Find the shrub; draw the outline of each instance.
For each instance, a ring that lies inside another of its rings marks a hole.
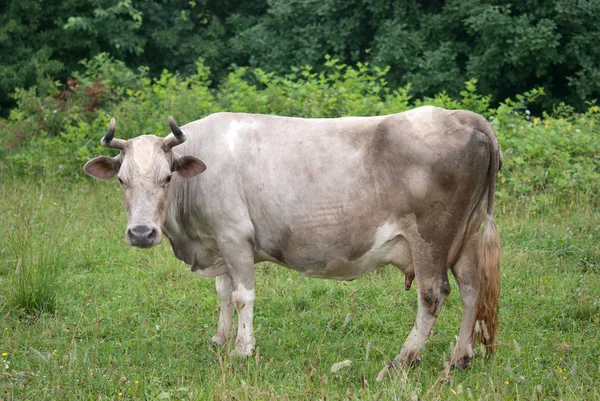
[[[87,72],[76,76],[62,90],[51,90],[44,96],[34,90],[18,90],[15,94],[19,107],[13,110],[8,120],[0,120],[0,130],[11,133],[1,139],[0,154],[6,162],[0,164],[0,169],[12,176],[33,176],[55,180],[73,180],[82,177],[81,166],[92,156],[117,152],[101,148],[99,140],[107,129],[110,117],[117,119],[117,136],[127,139],[142,134],[156,134],[162,136],[168,134],[167,115],[173,115],[181,125],[220,110],[308,117],[336,117],[348,115],[377,115],[395,113],[426,104],[453,109],[468,109],[487,116],[495,129],[504,152],[504,167],[499,176],[498,196],[501,201],[517,197],[531,201],[532,208],[545,207],[552,199],[566,202],[583,194],[596,203],[600,179],[600,139],[593,133],[599,119],[598,106],[592,103],[587,113],[577,114],[567,105],[557,105],[553,113],[532,117],[528,108],[544,96],[543,89],[535,89],[502,102],[497,108],[490,108],[490,96],[478,94],[476,79],[469,80],[457,99],[443,92],[433,97],[412,99],[410,85],[397,89],[388,88],[386,77],[388,70],[360,63],[350,66],[340,63],[336,58],[327,57],[322,71],[317,73],[309,66],[294,68],[284,76],[257,69],[235,68],[215,91],[210,89],[209,70],[200,59],[197,63],[197,73],[186,79],[165,70],[157,79],[149,79],[144,68],[134,72],[103,55],[84,63]]]

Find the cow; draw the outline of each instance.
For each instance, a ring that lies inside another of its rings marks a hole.
[[[121,150],[117,157],[101,156],[89,161],[82,169],[91,176],[104,180],[117,177],[123,189],[127,215],[126,244],[146,249],[160,243],[164,232],[176,257],[190,265],[191,271],[201,276],[214,276],[221,310],[212,343],[223,345],[233,337],[232,323],[235,306],[238,318],[237,334],[232,353],[239,356],[250,356],[254,351],[253,311],[255,295],[255,263],[268,260],[311,277],[350,281],[390,263],[405,272],[405,286],[408,291],[415,277],[418,285],[418,308],[415,323],[401,350],[389,367],[416,364],[450,289],[448,273],[451,269],[459,287],[462,303],[462,324],[449,360],[452,366],[464,369],[475,355],[476,339],[493,354],[498,320],[500,238],[493,216],[496,177],[501,164],[499,144],[491,125],[482,116],[466,110],[449,110],[428,106],[386,116],[309,119],[254,114],[219,112],[180,127],[170,115],[168,121],[172,132],[165,138],[147,134],[127,140],[114,138],[115,119],[101,141],[104,146]]]

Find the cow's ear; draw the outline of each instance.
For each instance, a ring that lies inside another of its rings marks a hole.
[[[93,177],[103,180],[107,180],[115,177],[119,170],[121,162],[117,159],[106,156],[100,156],[91,160],[84,165],[83,170],[88,174]]]
[[[178,172],[182,177],[186,178],[190,178],[195,176],[205,171],[206,167],[205,163],[201,160],[193,156],[182,156],[175,159],[173,163],[173,170]]]

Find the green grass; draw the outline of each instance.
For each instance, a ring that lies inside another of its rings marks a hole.
[[[10,272],[8,285],[10,289],[9,300],[9,305],[26,315],[35,315],[41,313],[54,313],[56,309],[57,298],[58,274],[67,265],[66,252],[68,245],[68,239],[62,236],[55,235],[56,229],[56,223],[51,216],[39,216],[30,217],[22,221],[18,221],[9,232],[9,239],[8,256],[5,262]]]
[[[257,265],[257,294],[255,320],[258,353],[248,360],[229,359],[226,350],[209,346],[218,318],[218,304],[213,280],[195,276],[174,257],[166,241],[149,251],[127,247],[123,240],[126,219],[117,183],[83,183],[69,186],[5,183],[0,186],[0,341],[0,400],[218,399],[324,399],[407,400],[458,399],[589,400],[600,399],[600,237],[600,215],[584,198],[567,208],[550,203],[544,207],[523,202],[498,204],[496,220],[502,231],[503,244],[500,347],[493,359],[476,358],[468,370],[445,372],[444,365],[460,325],[460,298],[455,282],[419,365],[410,371],[397,371],[381,384],[374,381],[379,370],[398,353],[413,323],[416,310],[416,287],[409,292],[403,290],[404,275],[392,266],[348,283],[305,278],[283,267],[267,264]],[[13,235],[29,221],[32,243],[54,244],[67,255],[63,262],[58,263],[55,313],[29,313],[14,307],[14,254],[10,251]],[[352,366],[331,374],[331,365],[349,359]]]

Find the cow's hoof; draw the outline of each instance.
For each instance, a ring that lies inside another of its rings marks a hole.
[[[236,348],[235,348],[230,352],[229,356],[233,358],[244,359],[248,358],[249,357],[253,354],[253,349],[252,351],[244,350],[239,350]]]
[[[214,335],[210,340],[210,344],[214,346],[222,347],[227,341],[224,337],[219,335]]]
[[[421,356],[419,351],[406,348],[403,348],[399,356],[394,360],[393,365],[397,367],[398,366],[405,366],[411,368],[417,366],[421,360],[420,356]]]
[[[451,366],[452,370],[453,369],[461,370],[469,366],[470,362],[473,359],[467,355],[463,357],[458,359],[459,360],[452,361]]]
[[[455,369],[460,370],[467,368],[470,364],[470,363],[477,354],[474,352],[471,353],[467,352],[467,353],[461,356],[453,356],[451,360],[450,359],[450,364],[451,368]]]
[[[381,382],[389,372],[390,370],[398,368],[410,368],[415,366],[419,364],[420,363],[420,359],[415,359],[410,365],[402,364],[399,362],[397,357],[393,362],[385,366],[378,374],[376,380],[377,382]]]
[[[254,351],[254,343],[252,342],[248,342],[244,343],[240,342],[236,342],[235,348],[231,350],[230,355],[230,356],[240,358],[246,358],[252,355]]]

